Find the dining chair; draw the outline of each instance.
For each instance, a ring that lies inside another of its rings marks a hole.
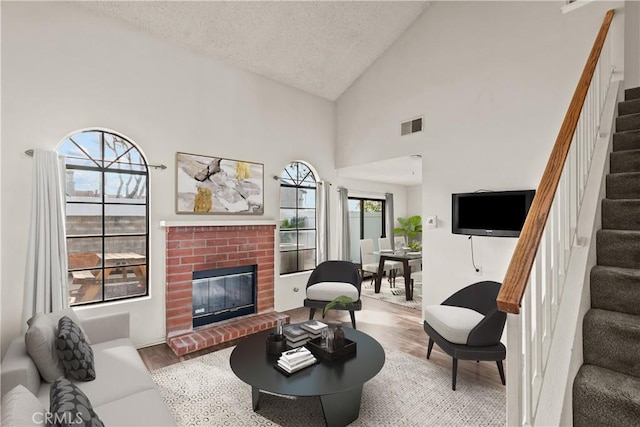
[[[392,279],[392,287],[395,287],[395,279],[398,273],[403,273],[403,263],[399,261],[387,260],[385,262],[385,268],[389,267],[391,271]],[[385,237],[383,238],[379,238],[378,241],[380,251],[392,251],[392,248],[390,238]]]
[[[376,259],[375,255],[373,254],[374,250],[374,244],[372,239],[361,239],[360,242],[361,268],[362,274],[364,278],[364,272],[372,273],[372,284],[375,279],[377,275],[378,271],[379,263]],[[383,271],[389,275],[389,280],[391,284],[391,268],[385,263]]]
[[[406,248],[407,244],[406,240],[404,236],[394,236],[394,246],[395,250]],[[412,259],[408,261],[412,272],[422,271],[422,259]]]

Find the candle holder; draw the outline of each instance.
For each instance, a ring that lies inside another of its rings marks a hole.
[[[281,334],[274,334],[272,333],[266,337],[266,351],[270,354],[279,355],[286,350],[286,339],[285,335]]]

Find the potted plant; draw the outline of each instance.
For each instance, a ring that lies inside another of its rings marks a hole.
[[[342,295],[335,298],[326,305],[325,306],[323,310],[323,318],[325,317],[326,313],[329,309],[335,308],[340,309],[346,309],[346,307],[345,306],[354,302],[353,299],[344,295]]]
[[[421,250],[421,241],[414,240],[418,235],[422,233],[422,221],[420,215],[414,215],[408,218],[398,217],[397,220],[401,227],[394,228],[394,233],[398,235],[403,235],[406,240],[408,245],[412,250],[417,251]]]

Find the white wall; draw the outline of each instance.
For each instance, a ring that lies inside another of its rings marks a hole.
[[[67,3],[2,2],[2,153],[0,174],[2,282],[2,354],[20,329],[31,188],[32,160],[23,153],[30,148],[54,149],[59,141],[70,132],[89,127],[104,127],[121,132],[141,147],[150,163],[168,165],[168,170],[150,170],[150,248],[149,257],[150,297],[82,309],[80,317],[127,310],[131,312],[133,341],[140,346],[163,341],[165,327],[164,310],[164,230],[157,227],[160,220],[204,219],[200,216],[176,215],[174,209],[175,151],[199,153],[265,163],[265,218],[278,218],[279,183],[269,177],[276,175],[292,160],[307,160],[318,172],[320,177],[338,185],[368,186],[382,193],[392,191],[405,204],[405,187],[382,188],[378,185],[336,179],[334,162],[335,126],[335,104],[260,76],[197,55],[164,41],[158,40]],[[306,275],[283,278],[276,276],[276,308],[280,310],[300,305],[304,297],[292,290],[296,285],[304,290]],[[337,194],[333,191],[332,210],[336,207]]]
[[[421,152],[423,157],[422,215],[438,215],[438,229],[424,229],[423,279],[428,291],[424,293],[424,304],[439,303],[454,291],[478,280],[502,280],[516,242],[514,238],[474,238],[476,263],[482,267],[483,275],[479,277],[472,268],[468,238],[451,234],[451,193],[474,191],[479,189],[498,190],[536,188],[576,83],[606,10],[619,3],[593,3],[564,16],[560,11],[563,2],[434,2],[402,37],[339,99],[337,104],[338,130],[337,160],[340,167],[348,166],[351,159],[357,158],[359,163]],[[399,137],[399,121],[423,114],[425,118],[425,132],[409,137]]]
[[[625,3],[625,49],[625,88],[632,88],[640,86],[640,2],[637,0],[627,0]]]
[[[422,215],[422,185],[415,185],[407,187],[407,216]]]

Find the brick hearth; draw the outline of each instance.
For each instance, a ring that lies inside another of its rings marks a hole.
[[[275,326],[279,317],[289,321],[289,317],[274,311],[274,242],[275,222],[253,225],[251,221],[236,222],[232,225],[220,225],[223,221],[219,221],[214,225],[197,225],[180,222],[173,223],[167,222],[160,224],[166,227],[166,331],[167,343],[178,356],[245,336]],[[196,328],[192,328],[192,272],[219,268],[243,266],[245,265],[257,265],[257,283],[256,314],[239,317]]]

